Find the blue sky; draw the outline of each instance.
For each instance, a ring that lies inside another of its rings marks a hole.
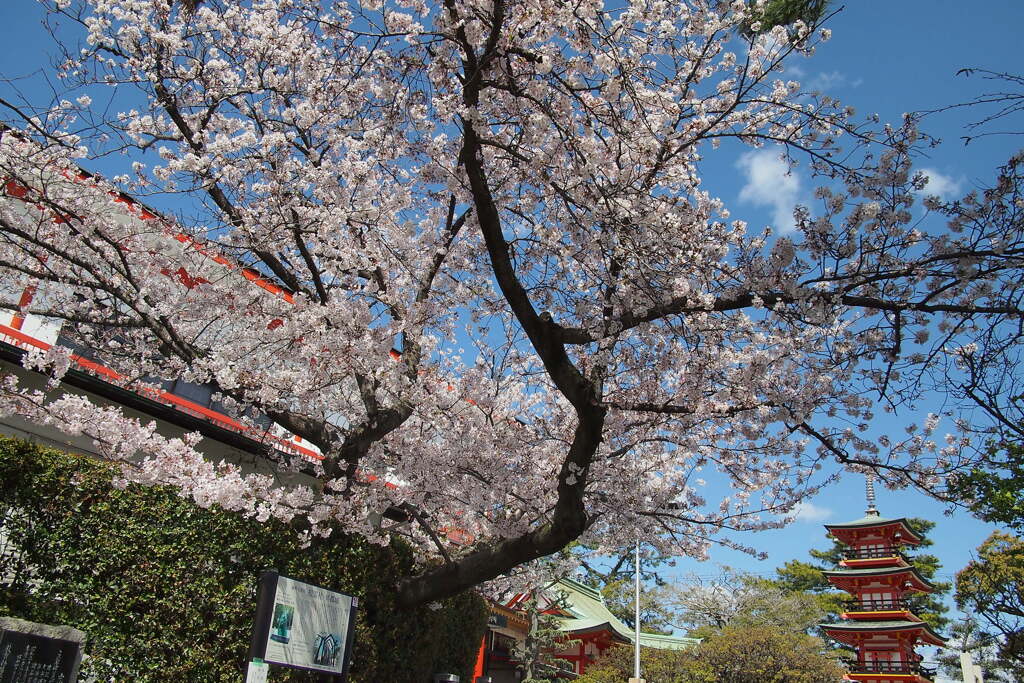
[[[999,87],[976,77],[956,76],[958,69],[972,67],[1019,74],[1024,72],[1019,30],[1024,23],[1024,4],[1018,0],[989,0],[977,4],[944,0],[901,0],[897,2],[858,0],[850,3],[830,22],[834,37],[811,58],[797,61],[800,82],[813,85],[857,109],[858,114],[878,113],[883,120],[898,122],[904,112],[928,110],[967,100]],[[713,550],[710,562],[680,561],[677,573],[714,576],[716,562],[767,575],[790,558],[808,559],[808,549],[828,547],[823,524],[848,521],[861,517],[865,508],[864,478],[849,475],[804,506],[795,522],[785,529],[760,533],[749,542],[771,555],[765,562],[725,549]],[[966,148],[961,138],[965,125],[981,117],[981,112],[962,109],[930,116],[921,127],[944,142],[920,162],[932,178],[928,191],[953,196],[990,181],[995,168],[1024,143],[1021,137],[999,136],[975,139]],[[734,200],[733,217],[775,224],[777,217],[786,216],[793,203],[809,198],[814,188],[807,176],[782,176],[768,154],[720,160],[722,178],[707,177],[705,189]],[[948,581],[970,561],[973,550],[996,528],[959,511],[948,517],[943,505],[913,490],[893,491],[878,489],[878,508],[885,517],[917,516],[935,520],[932,551],[944,564],[938,578]],[[918,411],[937,410],[937,398],[923,397]],[[1017,119],[1015,129],[1024,131],[1024,121]]]
[[[956,76],[958,69],[972,67],[1015,73],[1024,71],[1019,45],[1019,27],[1024,24],[1024,3],[998,0],[981,3],[905,0],[893,3],[863,0],[847,4],[830,23],[834,36],[812,57],[794,62],[799,79],[856,108],[858,114],[878,113],[883,120],[898,122],[905,112],[928,110],[967,100],[998,87],[977,77]],[[932,178],[928,191],[954,196],[991,180],[994,169],[1022,144],[1020,137],[998,136],[976,139],[966,148],[961,138],[966,124],[981,117],[981,112],[962,109],[930,116],[921,127],[944,142],[920,162]],[[790,212],[793,203],[810,198],[814,186],[804,174],[785,176],[771,162],[773,153],[716,161],[722,175],[706,175],[705,189],[733,201],[733,217],[747,219],[752,225],[773,224]],[[755,545],[770,552],[771,558],[763,563],[731,551],[713,552],[713,560],[765,574],[791,557],[806,558],[807,549],[826,545],[822,523],[848,521],[862,516],[865,505],[863,478],[851,475],[804,506],[800,519],[787,529],[759,534]],[[961,513],[944,516],[944,506],[914,491],[889,491],[879,489],[879,508],[884,516],[922,516],[936,521],[934,552],[940,557],[949,576],[969,562],[971,551],[995,528]],[[706,563],[682,562],[682,572],[715,573]],[[925,396],[918,407],[921,414],[938,408]],[[1018,130],[1024,130],[1024,121],[1016,121]]]
[[[878,113],[883,120],[898,122],[904,112],[932,109],[969,99],[994,87],[977,77],[956,76],[956,71],[967,66],[1021,74],[1020,27],[1024,25],[1024,3],[1019,0],[989,0],[977,3],[948,0],[852,0],[829,22],[834,36],[813,58],[797,60],[790,75],[855,107],[859,114]],[[730,202],[734,217],[748,220],[752,226],[784,222],[794,202],[809,199],[814,188],[809,179],[799,174],[783,176],[769,154],[738,156],[726,154],[709,156],[704,187]],[[731,551],[714,551],[712,560],[759,573],[766,573],[790,558],[806,558],[808,548],[826,545],[822,523],[846,521],[861,516],[865,505],[862,478],[850,476],[805,505],[797,522],[788,528],[746,539],[752,544],[768,551],[771,559],[761,562]],[[922,162],[933,177],[931,191],[949,195],[989,181],[995,167],[1022,143],[1021,138],[1003,136],[978,139],[966,148],[960,138],[964,125],[980,115],[972,111],[960,110],[929,117],[923,129],[945,141]],[[34,0],[3,0],[0,6],[0,72],[4,77],[32,76],[18,85],[30,97],[39,88],[41,75],[49,71],[49,38],[39,25],[42,14]],[[994,528],[960,513],[945,517],[943,506],[914,491],[879,491],[879,508],[885,516],[921,516],[936,520],[934,552],[943,560],[945,580],[968,562],[972,551]],[[715,574],[714,566],[685,560],[679,565],[679,573]],[[0,83],[0,96],[10,97],[10,87]],[[923,415],[930,408],[927,396],[919,407]]]

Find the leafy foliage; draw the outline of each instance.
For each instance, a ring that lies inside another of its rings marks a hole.
[[[693,650],[665,650],[641,648],[641,667],[644,678],[650,683],[711,683],[715,680],[714,675],[706,665],[699,661]],[[627,645],[610,648],[595,665],[590,666],[585,674],[578,679],[578,683],[620,683],[633,675],[634,659],[633,649]]]
[[[822,570],[835,567],[820,561],[830,556],[829,552],[813,549],[809,553],[820,562],[807,562],[799,560],[789,560],[780,568],[776,570],[777,579],[766,579],[783,590],[811,595],[826,621],[834,619],[842,610],[842,601],[847,598],[846,594],[837,591],[825,578]]]
[[[995,531],[978,548],[977,559],[972,561],[956,577],[956,601],[959,608],[973,615],[981,628],[983,641],[997,644],[998,657],[1004,668],[1010,671],[1017,681],[1024,679],[1024,539],[1002,531]]]
[[[842,677],[843,671],[832,657],[823,653],[824,645],[819,639],[803,634],[786,633],[770,626],[739,626],[727,628],[687,650],[675,651],[643,649],[641,653],[641,668],[647,683],[748,683],[753,680],[762,683],[833,683]],[[619,683],[632,673],[632,659],[629,648],[615,648],[594,668],[578,679],[580,683]]]
[[[812,26],[817,24],[823,17],[829,5],[829,0],[766,0],[759,10],[755,10],[752,17],[742,26],[742,32],[749,37],[755,36],[769,31],[777,26],[788,26],[800,21]]]
[[[103,680],[151,682],[192,681],[238,683],[248,654],[259,570],[272,567],[287,575],[361,597],[352,665],[352,681],[420,682],[437,671],[469,672],[486,623],[486,605],[470,592],[445,601],[439,608],[398,609],[394,600],[395,580],[412,569],[412,553],[399,543],[385,548],[343,533],[302,545],[293,530],[280,523],[263,524],[213,509],[205,511],[167,487],[111,487],[112,467],[17,440],[0,439],[0,502],[5,533],[20,554],[4,557],[0,575],[5,577],[0,594],[0,613],[43,622],[71,624],[88,634],[86,671]],[[310,681],[310,674],[273,669],[273,681]]]
[[[660,597],[675,626],[688,626],[690,636],[704,639],[699,645],[680,651],[642,650],[643,676],[652,683],[700,683],[718,681],[773,681],[784,682],[836,680],[841,674],[833,658],[822,654],[823,642],[803,633],[820,619],[821,613],[813,595],[802,591],[787,591],[771,582],[725,567],[720,576],[710,581],[698,580],[667,586]],[[627,648],[615,650],[582,680],[597,683],[620,681],[632,671],[632,661]]]
[[[716,675],[716,680],[721,683],[746,683],[753,680],[774,683],[831,683],[841,678],[843,671],[832,657],[822,654],[824,646],[821,640],[802,634],[786,633],[770,626],[749,626],[745,627],[727,627],[721,634],[709,638],[698,647],[697,654]]]
[[[982,520],[1006,526],[1017,531],[1024,529],[1024,443],[1005,443],[1000,447],[992,447],[990,457],[983,467],[975,467],[951,477],[950,486],[950,497],[966,504],[971,511]]]

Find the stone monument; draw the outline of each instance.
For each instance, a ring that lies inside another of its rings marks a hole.
[[[85,636],[82,631],[66,626],[45,625],[9,617],[0,617],[0,683],[76,683]]]

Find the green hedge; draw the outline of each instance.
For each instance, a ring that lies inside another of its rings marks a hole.
[[[151,682],[164,681],[241,682],[250,641],[258,573],[270,566],[289,576],[361,597],[350,681],[370,683],[427,683],[434,672],[454,672],[467,681],[486,624],[486,606],[480,597],[468,593],[449,600],[438,609],[399,610],[392,601],[395,581],[414,569],[410,550],[396,542],[386,549],[338,532],[303,549],[292,530],[279,523],[257,523],[229,513],[201,509],[168,488],[131,486],[123,491],[110,486],[114,472],[108,465],[12,439],[0,438],[0,507],[8,540],[21,550],[21,560],[31,568],[31,581],[14,581],[10,556],[0,570],[0,614],[77,627],[88,634],[84,671],[102,680]],[[315,681],[312,674],[272,667],[272,681]]]

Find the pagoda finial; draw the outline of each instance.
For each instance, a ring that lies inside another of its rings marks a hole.
[[[866,492],[867,506],[866,515],[876,517],[880,516],[875,504],[876,500],[874,485],[874,473],[868,473],[866,476]]]

